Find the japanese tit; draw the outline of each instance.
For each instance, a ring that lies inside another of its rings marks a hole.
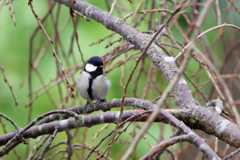
[[[77,76],[76,81],[77,87],[81,97],[87,100],[87,102],[84,107],[84,111],[86,114],[86,110],[90,100],[91,101],[97,100],[97,102],[93,105],[99,105],[97,104],[101,101],[106,101],[105,97],[107,96],[108,92],[108,90],[111,84],[109,80],[104,74],[103,66],[103,62],[101,58],[97,56],[92,56],[87,62],[84,67],[84,70]]]

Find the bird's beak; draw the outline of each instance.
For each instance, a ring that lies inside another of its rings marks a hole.
[[[100,66],[99,67],[99,68],[103,68],[105,66],[102,65]]]

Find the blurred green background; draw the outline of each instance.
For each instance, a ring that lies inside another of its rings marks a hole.
[[[13,2],[14,14],[17,24],[15,27],[9,9],[9,5],[3,5],[0,11],[0,64],[4,69],[5,74],[16,95],[19,105],[16,107],[9,88],[6,83],[4,83],[2,74],[0,72],[0,112],[9,117],[20,126],[26,126],[28,123],[28,112],[29,108],[24,106],[29,102],[28,91],[28,82],[26,81],[22,87],[20,85],[28,75],[29,65],[29,60],[30,38],[34,30],[38,24],[32,13],[27,1],[23,2],[18,0]],[[85,60],[94,55],[102,55],[111,49],[105,47],[108,43],[108,41],[89,47],[90,44],[112,33],[102,25],[92,20],[89,22],[81,18],[77,29],[79,37],[79,41]],[[57,71],[56,61],[52,54],[50,47],[47,48],[37,67],[42,74],[45,82],[56,77]],[[61,6],[61,11],[59,24],[63,24],[67,22],[66,27],[61,31],[60,35],[63,45],[67,53],[72,33],[72,22],[67,20],[69,16],[69,10],[66,6]],[[121,68],[116,68],[107,75],[113,84],[106,99],[110,100],[114,98],[122,98],[123,90],[119,85],[119,81],[121,73]],[[33,110],[32,119],[48,111],[55,109],[52,105],[46,92],[33,103]],[[163,137],[168,138],[172,131],[168,125],[153,124],[148,131],[157,137]],[[120,157],[130,144],[120,141],[113,144],[111,157]],[[46,1],[33,1],[34,10],[41,19],[46,12],[48,6]],[[47,43],[46,37],[39,31],[33,42],[33,52],[39,47],[44,46],[38,42]],[[93,146],[97,144],[115,125],[111,124],[109,129],[102,132],[98,138],[92,141],[90,136],[87,137],[87,142]],[[142,139],[137,148],[137,158],[143,155],[151,148],[147,148],[145,143]],[[216,21],[213,21],[214,15],[210,12],[206,19],[203,28],[207,29],[216,25]],[[191,60],[188,67],[187,73],[193,73],[197,71],[199,65],[195,60]],[[52,23],[49,17],[44,26],[50,36],[55,32],[52,27]],[[33,90],[42,85],[34,72],[32,78],[32,82]],[[60,104],[59,91],[57,87],[50,89],[51,95],[57,95],[55,98],[58,106]],[[106,4],[101,1],[90,0],[88,1],[102,9],[107,10]],[[25,145],[21,144],[16,148],[22,159],[25,159]],[[182,41],[182,36],[175,27],[172,31],[174,36],[177,40]],[[75,44],[74,52],[77,63],[82,64],[79,52]],[[104,125],[99,125],[88,129],[89,135],[92,135]],[[128,134],[132,128],[131,126],[128,131],[119,138],[123,141],[133,138]],[[217,31],[214,31],[206,35],[209,43],[215,38]],[[59,133],[53,143],[66,139],[65,133]],[[14,130],[13,126],[8,122],[2,119],[6,126],[7,131],[9,132]],[[142,75],[138,86],[145,86],[146,75]],[[214,47],[215,52],[219,54],[219,58],[222,58],[222,47]],[[131,82],[128,91],[127,97],[132,97],[133,82]],[[126,82],[131,70],[126,69],[124,73],[124,82]],[[74,84],[74,77],[82,70],[80,69],[71,77],[69,77],[70,82]],[[61,83],[63,96],[67,93],[65,83]],[[4,159],[12,159],[16,158],[11,151]],[[133,59],[124,67],[130,68],[136,63]],[[84,127],[79,130],[79,139],[83,139]],[[71,107],[75,105],[79,105],[80,101],[70,100],[69,104],[73,104]],[[152,145],[156,145],[156,142],[152,139],[150,135],[146,135]],[[178,18],[183,28],[187,25],[182,18]],[[204,81],[208,78],[203,72],[200,81]],[[138,29],[143,31],[148,28],[142,24]],[[66,63],[63,59],[62,55],[59,56],[63,63],[63,67],[66,68]],[[102,151],[110,140],[110,139],[99,148]],[[30,140],[30,149],[32,149],[35,140]],[[149,68],[150,61],[146,59],[146,67]],[[133,2],[132,8],[137,7],[137,2]],[[202,89],[205,94],[209,92],[207,88]],[[156,97],[147,96],[149,101]],[[138,90],[140,94],[144,89],[140,87]],[[73,65],[73,59],[69,58],[72,67]],[[112,40],[117,40],[119,36],[115,36]],[[166,88],[167,82],[161,85]],[[3,135],[3,130],[0,128],[0,134]],[[237,26],[240,21],[235,21]],[[53,11],[56,12],[57,8],[56,6]],[[123,18],[126,13],[122,13],[123,17],[118,18]],[[194,90],[193,85],[189,87]],[[164,131],[159,129],[164,127]],[[175,53],[179,53],[176,49]],[[119,14],[113,13],[117,16]],[[77,98],[81,99],[78,95]],[[170,106],[173,108],[176,106]],[[89,152],[87,150],[85,154]],[[65,146],[60,147],[65,148]],[[58,147],[55,151],[59,149]]]

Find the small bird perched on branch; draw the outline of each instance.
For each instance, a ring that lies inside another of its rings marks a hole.
[[[103,66],[103,62],[101,58],[97,56],[92,56],[87,62],[84,67],[84,70],[77,76],[76,81],[77,87],[81,97],[87,100],[87,102],[84,107],[84,113],[86,113],[87,105],[91,103],[88,101],[92,101],[97,100],[95,104],[94,103],[95,106],[99,104],[100,101],[106,101],[106,99],[105,99],[108,93],[108,90],[111,84],[109,80],[104,74]]]

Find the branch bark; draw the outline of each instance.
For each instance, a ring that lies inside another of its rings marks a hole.
[[[34,126],[25,131],[22,135],[22,138],[35,138],[42,135],[55,133],[56,131],[59,132],[66,131],[72,129],[83,127],[89,127],[100,124],[107,123],[115,123],[118,119],[120,112],[103,112],[105,113],[100,113],[88,115],[79,115],[78,117],[62,120],[55,122],[46,123],[41,125]],[[180,130],[181,132],[190,135],[195,145],[199,146],[204,155],[209,159],[220,159],[214,151],[209,147],[207,143],[183,123],[172,115],[164,110],[165,109],[160,109],[157,117],[154,121],[162,121],[166,123],[169,123]],[[133,116],[136,116],[136,121],[145,121],[149,118],[151,111],[123,111],[121,122]],[[16,132],[12,132],[7,134],[0,136],[0,145],[6,144],[10,140],[18,133]],[[9,147],[6,147],[0,151],[0,156],[4,155],[14,147],[21,143],[21,140],[13,141],[14,146],[9,144]]]
[[[184,122],[188,126],[193,129],[200,129],[204,131],[209,134],[214,135],[232,146],[239,148],[240,146],[240,127],[237,125],[220,116],[218,112],[215,108],[219,106],[215,106],[213,107],[199,107],[194,110],[178,109],[164,110],[170,113],[178,119]],[[55,114],[46,118],[49,120],[43,122],[43,121],[39,124],[30,128],[23,134],[23,138],[35,138],[42,135],[48,134],[52,134],[54,131],[56,126],[59,126],[58,129],[59,132],[81,127],[89,127],[100,124],[105,123],[115,123],[118,117],[119,112],[103,112],[105,113],[100,113],[88,115],[80,115],[84,123],[76,123],[75,118],[68,119],[69,115],[60,116],[60,114]],[[153,109],[155,105],[147,100],[143,100],[134,98],[126,98],[123,106],[131,106],[148,109]],[[121,106],[121,99],[115,99],[113,100],[99,103],[99,107],[89,107],[88,111],[91,112],[100,110],[105,109],[109,109]],[[0,146],[4,145],[18,132],[14,131],[0,136]],[[128,118],[133,115],[140,114],[146,111],[128,110],[130,111],[124,111],[122,121]],[[75,112],[79,114],[83,113],[84,105],[71,108],[65,110]],[[139,121],[144,122],[150,117],[150,112],[140,116],[134,121]],[[154,122],[170,123],[160,115],[158,115]],[[54,122],[50,122],[53,121],[62,119],[64,118],[65,120]]]

